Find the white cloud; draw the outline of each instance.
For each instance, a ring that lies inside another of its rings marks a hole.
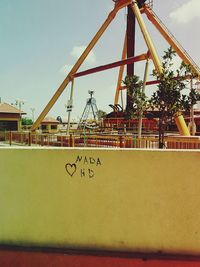
[[[189,0],[188,2],[177,8],[177,9],[170,13],[170,18],[174,21],[178,23],[187,23],[191,21],[196,18],[200,18],[200,11],[199,13],[200,7],[200,0]]]
[[[87,47],[85,46],[74,46],[72,49],[72,51],[70,53],[71,56],[77,60],[81,55],[85,49]],[[84,62],[87,66],[90,66],[94,64],[95,62],[96,64],[96,57],[93,51],[91,51],[87,57]],[[67,64],[63,66],[59,71],[61,73],[68,74],[71,70],[74,65]]]
[[[78,59],[86,48],[86,46],[74,46],[70,54],[71,54],[71,56],[77,59]],[[89,65],[91,65],[95,63],[96,61],[96,57],[93,51],[91,51],[85,60],[85,64],[86,63]]]

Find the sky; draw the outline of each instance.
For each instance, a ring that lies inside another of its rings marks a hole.
[[[103,23],[114,6],[113,0],[86,0],[82,1],[62,0],[0,0],[0,96],[2,102],[13,103],[17,100],[23,100],[22,109],[26,112],[28,117],[32,118],[31,108],[35,110],[33,118],[37,118],[75,63],[80,55]],[[198,65],[200,65],[199,49],[200,45],[200,36],[199,32],[200,24],[200,0],[154,0],[153,10],[169,29]],[[74,86],[74,98],[72,116],[73,120],[78,120],[81,116],[88,97],[88,90],[93,90],[99,109],[110,112],[109,104],[113,104],[119,68],[75,79]],[[116,17],[79,70],[83,70],[120,60],[121,56],[126,25],[126,8],[120,10]],[[59,99],[50,111],[48,116],[67,118],[66,106],[70,93],[70,86],[69,84]],[[144,17],[147,26],[160,58],[169,46],[146,18]],[[147,48],[138,28],[137,35],[136,54],[147,52]],[[136,64],[136,73],[142,80],[144,69],[144,62]],[[152,92],[154,88],[147,88],[148,94]]]

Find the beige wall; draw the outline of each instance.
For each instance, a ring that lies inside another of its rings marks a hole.
[[[59,129],[59,126],[56,124],[57,125],[53,124],[42,124],[47,127],[45,128],[47,129],[42,129],[42,132],[45,133],[50,133],[50,134],[54,133],[58,133]],[[57,127],[55,128],[57,129],[52,129],[51,127],[52,125]]]
[[[127,150],[64,149],[17,149],[0,148],[0,209],[1,213],[0,226],[0,244],[48,246],[75,248],[85,248],[150,252],[200,254],[200,176],[199,171],[200,151],[147,151]]]

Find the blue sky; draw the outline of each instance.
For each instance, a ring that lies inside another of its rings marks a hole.
[[[35,117],[40,113],[63,80],[81,52],[88,43],[105,20],[113,5],[112,0],[86,0],[82,1],[60,0],[0,0],[0,41],[1,45],[0,54],[0,96],[3,102],[12,103],[17,99],[24,100],[23,110],[31,117],[31,108],[35,108]],[[193,58],[200,65],[199,49],[200,43],[199,31],[200,19],[199,11],[200,5],[200,0],[170,0],[166,1],[154,0],[154,10]],[[109,104],[113,103],[117,78],[118,68],[101,73],[95,74],[81,78],[75,80],[74,106],[72,118],[76,119],[81,116],[88,94],[88,90],[94,90],[98,108],[110,112]],[[126,23],[126,10],[122,9],[119,13],[81,68],[81,70],[112,62],[120,59]],[[48,115],[66,117],[65,105],[69,97],[70,86],[68,86]],[[147,25],[159,54],[161,56],[163,51],[168,45],[149,23]],[[138,30],[137,39],[137,53],[146,52],[146,47]],[[144,64],[137,64],[137,74],[143,76]]]

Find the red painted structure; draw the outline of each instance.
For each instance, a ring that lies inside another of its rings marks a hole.
[[[46,252],[32,251],[16,249],[11,250],[9,249],[2,249],[0,252],[0,266],[5,267],[46,267],[44,266],[53,267],[118,267],[200,267],[200,257],[172,256],[157,255],[127,254],[102,254],[92,253],[90,254],[82,252],[76,253],[74,251],[58,252]]]
[[[102,123],[102,127],[106,129],[107,128],[112,129],[124,129],[125,127],[128,129],[133,129],[137,130],[138,124],[138,119],[126,119],[122,117],[123,118],[104,118]],[[143,129],[148,132],[148,131],[152,132],[153,131],[157,131],[158,129],[158,123],[156,119],[150,119],[144,118],[143,121]]]
[[[122,65],[129,65],[134,62],[138,62],[147,58],[147,55],[145,54],[141,54],[141,55],[133,57],[131,57],[127,59],[118,61],[108,64],[100,66],[90,69],[74,74],[75,79],[76,78],[91,74],[103,71],[114,68],[118,67]]]
[[[113,129],[123,129],[125,128],[133,130],[137,130],[138,126],[138,119],[125,119],[122,112],[115,112],[117,113],[113,113],[112,112],[113,116],[103,118],[102,125],[100,125],[104,128]],[[147,132],[153,132],[158,131],[158,115],[156,111],[152,112],[149,112],[156,118],[150,118],[152,119],[147,118],[143,118],[143,122],[142,126],[144,131]],[[199,135],[200,131],[200,110],[195,110],[194,113],[194,120],[196,127],[196,131]],[[168,131],[178,131],[177,127],[174,121],[172,123],[169,128]],[[191,120],[189,114],[185,114],[185,120],[188,125]]]

